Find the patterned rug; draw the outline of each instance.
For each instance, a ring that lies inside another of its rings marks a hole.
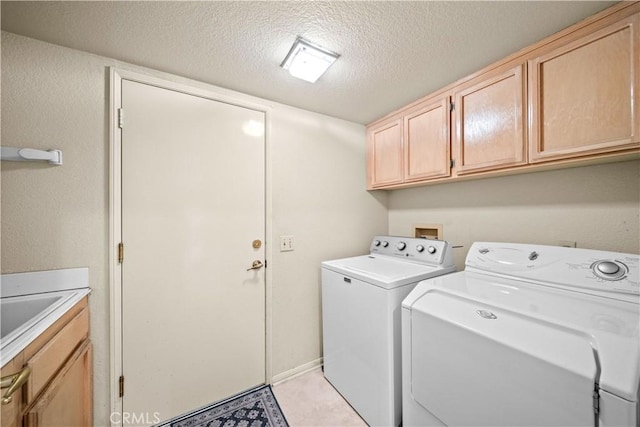
[[[175,419],[164,425],[172,427],[288,427],[288,424],[275,398],[270,385],[264,385],[211,405]]]

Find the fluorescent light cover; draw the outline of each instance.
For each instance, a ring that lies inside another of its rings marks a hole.
[[[288,70],[291,75],[309,82],[314,83],[335,61],[339,55],[303,39],[299,36],[294,43],[286,58],[281,65],[284,69]]]

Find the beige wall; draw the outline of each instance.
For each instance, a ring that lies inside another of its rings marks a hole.
[[[295,235],[294,252],[280,252],[274,249],[272,260],[273,272],[273,373],[277,375],[318,359],[322,353],[320,298],[320,272],[319,265],[321,261],[366,253],[372,237],[378,232],[387,233],[386,194],[367,193],[365,178],[364,128],[360,125],[351,124],[315,115],[297,114],[292,109],[277,109],[273,114],[272,140],[277,141],[271,164],[273,180],[273,234],[275,238],[281,235]]]
[[[90,268],[91,299],[91,334],[94,342],[95,424],[100,426],[109,424],[109,302],[108,253],[109,212],[108,199],[109,173],[108,66],[118,66],[174,81],[207,88],[221,94],[271,107],[268,161],[272,216],[271,242],[285,234],[295,235],[295,252],[273,252],[269,267],[271,277],[273,345],[272,373],[278,376],[321,358],[320,297],[319,266],[320,261],[366,252],[371,235],[387,232],[386,194],[370,194],[365,191],[364,154],[364,126],[258,99],[100,57],[2,32],[2,144],[8,146],[63,149],[64,166],[54,167],[44,164],[2,162],[1,225],[2,273],[86,266]]]
[[[475,241],[495,241],[533,243],[556,245],[561,241],[576,241],[578,247],[634,253],[640,252],[640,163],[636,161],[624,162],[463,182],[394,191],[389,196],[389,234],[410,235],[414,224],[437,223],[444,225],[444,238],[455,245],[463,245],[464,248],[454,250],[457,267],[462,270],[469,245]]]

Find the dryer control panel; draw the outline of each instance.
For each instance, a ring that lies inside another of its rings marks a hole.
[[[394,236],[375,236],[370,247],[370,253],[380,255],[390,256],[421,263],[437,265],[441,265],[445,264],[449,265],[453,263],[451,246],[447,241],[417,238]]]
[[[601,292],[609,292],[632,296],[631,300],[639,302],[640,288],[640,255],[575,248],[570,248],[540,245],[484,242],[475,242],[470,249],[466,261],[467,269],[475,269],[490,273],[540,282],[544,284],[567,286]]]

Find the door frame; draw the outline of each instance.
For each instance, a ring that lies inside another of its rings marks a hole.
[[[159,72],[160,77],[115,67],[109,67],[110,88],[109,93],[109,222],[109,252],[110,321],[110,373],[109,377],[110,401],[110,422],[112,426],[121,426],[123,417],[112,414],[122,414],[122,399],[119,395],[119,378],[122,374],[123,353],[122,349],[122,267],[118,260],[118,245],[121,241],[122,231],[122,173],[121,130],[119,126],[118,111],[122,104],[121,94],[122,80],[132,81],[258,111],[265,113],[265,178],[265,260],[271,260],[273,247],[270,237],[272,233],[272,205],[271,180],[270,119],[272,107],[266,102],[237,92]],[[265,268],[265,384],[272,384],[272,274],[271,269]]]

